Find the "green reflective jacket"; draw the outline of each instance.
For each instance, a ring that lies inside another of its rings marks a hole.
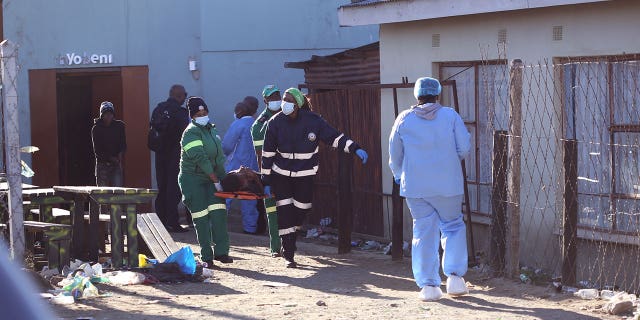
[[[272,111],[268,108],[265,109],[257,118],[254,122],[251,128],[251,132],[253,140],[253,144],[257,154],[261,153],[264,141],[267,126],[266,125],[269,119],[271,119],[277,112]]]
[[[192,121],[187,127],[183,133],[181,140],[180,174],[191,174],[199,176],[209,180],[209,174],[214,173],[219,179],[223,179],[226,175],[224,167],[225,157],[221,145],[221,140],[214,125],[210,124],[203,126],[199,125]]]

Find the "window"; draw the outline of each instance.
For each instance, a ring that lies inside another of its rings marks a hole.
[[[563,101],[565,138],[576,139],[578,143],[578,190],[579,222],[581,226],[619,233],[637,233],[640,227],[640,56],[611,56],[607,57],[582,58],[577,61],[562,61],[562,78],[564,90]]]
[[[471,211],[476,214],[491,215],[492,157],[493,129],[507,129],[507,119],[505,115],[508,93],[508,79],[504,77],[509,73],[504,71],[507,66],[505,61],[478,62],[446,63],[440,63],[440,81],[455,79],[459,111],[471,135],[472,148],[470,154],[465,159]],[[454,107],[453,89],[449,86],[443,86],[443,91],[441,95],[441,104]]]

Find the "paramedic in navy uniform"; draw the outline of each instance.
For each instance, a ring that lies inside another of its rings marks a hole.
[[[348,153],[355,153],[365,165],[368,156],[366,152],[356,143],[343,134],[332,127],[320,116],[312,111],[310,102],[301,91],[295,88],[289,88],[285,93],[281,107],[282,111],[274,116],[268,123],[262,153],[262,167],[261,171],[266,194],[274,193],[278,215],[279,233],[282,245],[282,254],[286,261],[286,268],[297,268],[294,258],[296,247],[296,230],[300,228],[308,211],[312,208],[313,178],[318,170],[318,144],[320,140],[326,144]]]

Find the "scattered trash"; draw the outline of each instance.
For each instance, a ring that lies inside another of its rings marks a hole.
[[[316,305],[319,306],[327,306],[327,305],[324,301],[320,300],[316,302]]]
[[[568,286],[563,286],[562,289],[562,291],[569,293],[575,293],[579,290],[577,288]]]
[[[336,235],[324,233],[317,237],[322,240],[328,241],[333,240],[338,240],[338,237]]]
[[[580,297],[582,299],[587,300],[591,300],[596,299],[599,297],[599,293],[597,289],[581,289],[574,293],[574,296]]]
[[[100,295],[97,288],[92,284],[89,277],[82,275],[76,275],[71,278],[67,278],[59,283],[64,286],[61,289],[65,291],[61,294],[69,295],[76,299],[81,298],[85,298],[96,297]]]
[[[202,271],[202,276],[206,278],[210,278],[213,277],[214,274],[213,269],[205,268],[203,268]]]
[[[131,271],[114,271],[103,274],[109,281],[109,283],[116,285],[133,285],[140,284],[144,283],[145,279],[145,275],[143,274]]]
[[[42,270],[38,273],[45,279],[49,279],[54,276],[60,274],[57,269],[49,269],[48,266],[44,266]]]
[[[558,292],[558,293],[562,291],[563,287],[561,280],[561,278],[555,278],[553,279],[552,280],[552,287],[556,290],[554,291]]]
[[[606,300],[611,300],[616,294],[614,291],[610,290],[602,290],[600,293],[600,298]]]
[[[589,281],[585,280],[583,280],[578,282],[579,287],[583,288],[587,288],[587,289],[591,288],[595,288],[595,285]]]
[[[411,256],[409,245],[409,243],[405,241],[403,241],[403,247],[402,245],[403,255],[408,257]],[[392,247],[393,242],[390,242],[384,249],[384,254],[387,255],[391,255]]]
[[[321,233],[319,229],[315,228],[314,228],[307,230],[306,238],[314,238],[318,237]]]
[[[533,283],[532,282],[531,278],[525,274],[523,273],[521,273],[519,277],[522,283],[529,284]]]
[[[142,268],[147,268],[152,266],[158,263],[158,260],[156,259],[151,259],[146,256],[147,255],[142,254],[138,254],[138,266]]]
[[[363,244],[362,240],[357,240],[359,241],[352,241],[351,244],[352,247],[358,247]]]
[[[64,305],[73,304],[75,301],[73,296],[60,294],[61,295],[54,296],[50,299],[51,303],[60,305]]]
[[[205,278],[207,279],[203,280],[203,283],[215,283],[215,280],[212,278]]]
[[[364,244],[361,248],[361,249],[366,250],[381,250],[379,249],[383,246],[378,242],[373,240],[369,240],[364,243]]]
[[[330,217],[325,217],[320,220],[320,226],[323,227],[327,227],[331,224],[332,220],[332,218]]]
[[[180,269],[184,274],[193,275],[196,269],[196,262],[192,250],[190,246],[183,246],[182,248],[175,252],[170,255],[164,262],[165,263],[175,262],[179,265]]]
[[[608,314],[617,315],[624,313],[626,313],[632,310],[634,306],[632,301],[628,300],[621,296],[620,298],[626,300],[618,300],[619,295],[616,295],[611,301],[606,304],[605,304],[604,308]]]

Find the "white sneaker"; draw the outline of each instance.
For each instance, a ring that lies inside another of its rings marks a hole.
[[[442,291],[440,287],[430,286],[424,286],[419,293],[419,298],[424,301],[432,301],[439,300],[442,296],[443,295]]]
[[[458,296],[468,294],[469,292],[464,279],[462,277],[454,275],[451,275],[447,280],[446,285],[446,289],[448,294],[452,296]]]

